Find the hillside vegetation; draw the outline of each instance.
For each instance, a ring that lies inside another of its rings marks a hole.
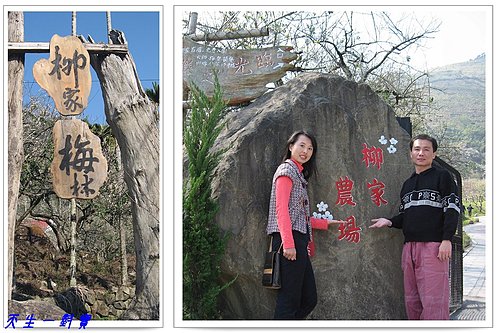
[[[439,151],[439,155],[460,171],[464,178],[484,178],[485,172],[486,116],[486,108],[485,55],[483,54],[474,59],[463,63],[459,63],[436,68],[429,73],[434,108],[429,119],[429,124],[434,134],[440,139],[441,147]]]

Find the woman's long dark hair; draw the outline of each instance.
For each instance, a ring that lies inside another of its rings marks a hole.
[[[285,152],[282,161],[283,162],[291,158],[291,151],[289,150],[289,146],[297,141],[299,136],[303,135],[307,137],[311,140],[313,147],[313,152],[311,158],[307,162],[303,164],[304,169],[303,172],[304,177],[306,180],[310,178],[310,176],[315,175],[316,177],[317,171],[316,163],[317,143],[315,137],[311,134],[303,130],[301,130],[293,133],[288,140],[285,148]]]

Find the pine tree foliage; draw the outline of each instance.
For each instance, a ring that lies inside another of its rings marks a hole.
[[[195,85],[191,85],[192,100],[190,116],[186,120],[184,132],[184,144],[189,162],[188,170],[189,178],[184,185],[183,222],[183,283],[184,319],[202,320],[207,319],[218,319],[217,298],[220,293],[227,285],[220,285],[220,264],[225,247],[226,239],[214,220],[218,207],[217,202],[211,197],[211,183],[214,171],[223,151],[214,149],[214,144],[223,127],[222,121],[226,108],[219,83],[216,78],[214,96],[210,99]]]
[[[153,102],[157,104],[159,104],[160,94],[159,88],[159,84],[157,82],[153,82],[152,84],[152,88],[150,89],[146,89],[145,92],[149,99]]]

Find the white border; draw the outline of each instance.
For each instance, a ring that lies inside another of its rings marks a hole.
[[[175,157],[174,181],[175,185],[175,245],[176,253],[174,261],[175,266],[174,271],[174,328],[213,328],[220,327],[243,328],[283,327],[304,328],[326,327],[349,328],[369,328],[376,327],[409,328],[452,327],[487,328],[493,327],[493,320],[492,316],[493,306],[491,294],[492,288],[492,235],[491,228],[487,228],[487,244],[486,251],[487,275],[486,279],[487,287],[486,308],[486,321],[480,321],[387,321],[346,321],[342,320],[328,321],[324,320],[290,321],[262,321],[258,320],[242,321],[223,320],[217,321],[199,321],[183,320],[182,313],[182,197],[182,144],[182,116],[175,118],[175,139],[177,151]],[[255,1],[254,5],[228,6],[178,5],[174,7],[174,66],[175,74],[174,78],[175,94],[174,110],[179,110],[176,115],[180,114],[182,107],[182,22],[182,12],[196,11],[195,12],[223,10],[264,10],[261,6],[255,7],[259,1]],[[492,84],[492,77],[487,74],[486,120],[486,138],[487,156],[492,156],[491,138],[492,98],[491,92]],[[492,203],[491,177],[492,173],[491,160],[487,158],[486,166],[487,174],[487,202]],[[428,5],[431,10],[437,6],[442,10],[441,6],[457,7],[465,5],[458,2],[451,4],[442,4],[435,1],[428,1],[417,6],[419,10],[425,10],[424,6]],[[324,10],[327,6],[310,7],[315,4],[311,4],[306,7],[302,6],[287,6],[276,10]],[[491,74],[492,64],[491,60],[493,52],[492,46],[486,50],[487,58],[486,72]],[[490,6],[492,16],[494,9],[491,3],[476,2],[472,5],[466,4],[465,10],[469,10],[475,6]],[[400,1],[386,1],[383,6],[398,6],[405,7]],[[487,221],[491,227],[492,217],[492,207],[487,207]],[[491,31],[487,30],[489,40],[493,41]],[[487,26],[492,27],[491,16]],[[352,9],[352,5],[349,7],[339,6],[345,9]],[[384,9],[374,4],[374,9]],[[264,8],[269,11],[273,8]]]
[[[86,328],[92,329],[121,327],[126,328],[161,328],[165,326],[165,314],[169,313],[164,308],[170,308],[169,302],[165,302],[165,285],[164,262],[168,262],[163,259],[164,247],[164,235],[171,236],[170,230],[164,230],[168,223],[162,223],[169,214],[162,204],[165,197],[163,191],[163,167],[170,168],[169,164],[165,166],[162,160],[163,156],[162,151],[164,134],[164,124],[168,122],[163,119],[164,113],[163,83],[169,81],[164,80],[164,66],[163,61],[165,36],[164,31],[164,4],[148,4],[146,0],[141,2],[145,2],[141,6],[133,5],[92,5],[87,2],[70,6],[50,5],[46,2],[42,5],[21,6],[4,4],[2,14],[4,31],[3,38],[4,43],[3,62],[4,77],[3,84],[4,107],[3,120],[3,140],[2,151],[4,158],[2,165],[3,169],[3,196],[5,194],[3,210],[4,221],[8,221],[8,211],[7,200],[8,186],[7,157],[8,149],[7,145],[8,141],[8,107],[7,103],[8,95],[7,91],[8,81],[8,61],[6,44],[8,40],[8,22],[7,15],[8,11],[27,11],[46,12],[51,11],[104,12],[108,11],[115,12],[159,12],[159,67],[159,80],[161,97],[160,111],[160,154],[159,158],[160,178],[160,251],[159,282],[160,294],[160,316],[158,320],[117,320],[113,321],[99,320],[90,320]],[[8,252],[6,247],[8,235],[8,223],[4,223],[2,233],[4,246],[2,260],[3,270],[7,273]],[[2,321],[6,326],[8,315],[7,296],[7,285],[4,283],[2,293]],[[33,326],[43,328],[58,328],[60,321],[44,322],[37,320]],[[15,329],[21,329],[25,322],[25,318],[19,318]],[[70,329],[78,329],[80,322],[74,319]]]

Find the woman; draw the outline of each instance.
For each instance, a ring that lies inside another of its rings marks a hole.
[[[310,134],[304,131],[296,131],[288,140],[282,163],[277,169],[273,177],[267,233],[273,236],[273,249],[277,250],[283,244],[282,255],[280,259],[281,271],[281,288],[278,293],[274,315],[274,319],[304,319],[314,308],[317,302],[317,294],[314,274],[309,257],[315,254],[312,239],[312,228],[327,230],[332,223],[342,223],[342,221],[310,218],[307,188],[307,179],[316,172],[316,160],[317,146],[315,138]]]

